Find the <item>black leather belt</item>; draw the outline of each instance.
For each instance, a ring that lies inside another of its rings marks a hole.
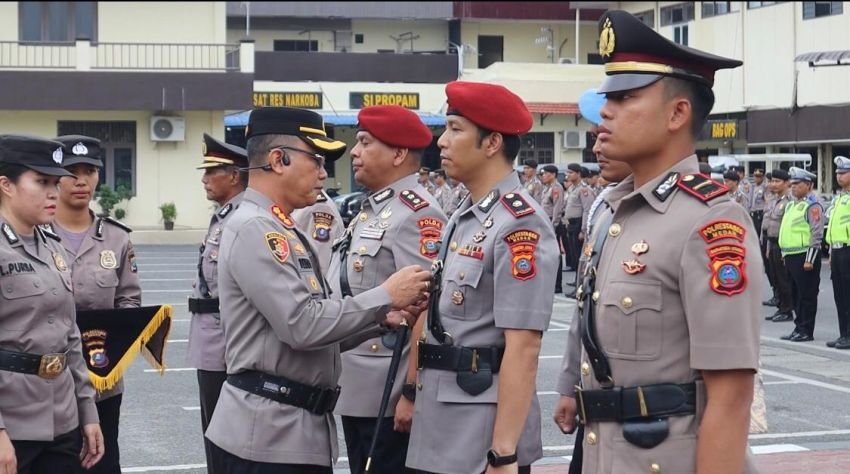
[[[218,298],[190,298],[188,300],[188,309],[190,313],[200,314],[219,313],[220,311]]]
[[[489,369],[493,373],[498,373],[504,354],[504,348],[498,347],[487,347],[481,348],[425,344],[420,342],[418,348],[418,367],[456,372],[468,371],[474,373],[481,369]]]
[[[762,215],[764,214],[764,210],[753,210],[755,211],[751,211],[751,215]]]
[[[687,384],[661,384],[633,387],[614,387],[610,389],[594,390],[583,390],[577,388],[578,415],[582,423],[608,421],[622,422],[650,418],[664,418],[694,414],[696,410],[696,400],[697,390],[695,382]]]
[[[10,351],[0,349],[0,370],[28,374],[36,374],[40,377],[47,379],[53,379],[59,376],[65,369],[67,365],[67,353],[58,353],[39,355],[35,354]]]
[[[248,371],[237,374],[229,374],[226,379],[229,384],[243,390],[274,401],[304,409],[316,415],[323,415],[333,412],[340,393],[340,386],[332,389],[311,386],[290,380],[284,377],[271,375],[256,371]]]

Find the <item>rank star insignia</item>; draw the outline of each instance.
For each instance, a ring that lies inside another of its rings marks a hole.
[[[649,248],[649,244],[645,240],[641,240],[640,242],[635,243],[631,246],[631,250],[634,255],[639,256],[648,252]]]
[[[60,272],[64,272],[67,271],[67,266],[65,261],[62,255],[57,253],[53,253],[52,257],[54,261],[55,266]]]
[[[100,254],[100,264],[102,268],[107,269],[114,269],[118,267],[117,260],[115,254],[112,250],[103,250]]]
[[[309,279],[310,286],[312,290],[317,291],[319,290],[319,284],[316,278],[312,276]]]
[[[281,207],[275,204],[276,205],[272,205],[271,210],[272,214],[287,228],[291,228],[295,227],[294,223],[291,219]]]

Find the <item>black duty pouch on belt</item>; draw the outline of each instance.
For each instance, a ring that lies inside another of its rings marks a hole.
[[[658,419],[625,421],[622,430],[624,439],[635,446],[646,449],[654,448],[665,440],[669,434],[669,418]]]
[[[393,330],[381,335],[382,345],[388,349],[393,349],[396,347],[398,339],[398,330]],[[402,344],[406,344],[410,337],[406,337]],[[408,330],[408,335],[410,333]]]
[[[456,378],[457,384],[463,391],[471,395],[476,396],[482,393],[491,387],[493,382],[493,371],[488,367],[482,368],[474,372],[471,370],[458,370]]]

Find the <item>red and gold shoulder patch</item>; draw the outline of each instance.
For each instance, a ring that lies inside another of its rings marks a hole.
[[[698,173],[694,174],[687,174],[681,177],[677,183],[680,188],[704,202],[707,202],[717,197],[724,195],[728,193],[728,188],[721,183],[712,179],[704,174]]]
[[[292,220],[282,208],[276,204],[273,204],[270,209],[273,215],[287,228],[293,228],[296,226]]]
[[[744,292],[747,285],[747,279],[744,260],[746,255],[746,250],[743,246],[735,244],[721,244],[707,249],[707,253],[709,257],[709,267],[712,271],[710,279],[710,286],[713,291],[719,294],[730,296]]]
[[[269,232],[265,234],[265,240],[268,247],[272,254],[279,263],[285,263],[290,255],[290,249],[288,241],[283,234],[276,232]]]
[[[439,250],[439,241],[442,229],[444,224],[442,220],[431,217],[420,219],[416,222],[420,233],[420,254],[428,258],[434,258],[438,256]]]
[[[524,229],[515,231],[505,236],[504,240],[509,246],[512,256],[512,263],[511,268],[513,278],[524,281],[533,279],[536,275],[536,260],[535,253],[539,238],[539,234],[533,231]]]
[[[502,197],[501,202],[504,206],[513,216],[517,218],[534,213],[535,211],[533,207],[520,195],[516,193],[508,193]]]
[[[700,229],[699,233],[708,245],[709,244],[722,239],[734,239],[743,242],[745,237],[746,231],[744,226],[733,221],[719,220],[710,223]]]
[[[425,199],[420,196],[412,190],[405,190],[400,193],[399,198],[404,204],[410,208],[415,212],[430,205],[429,202]]]

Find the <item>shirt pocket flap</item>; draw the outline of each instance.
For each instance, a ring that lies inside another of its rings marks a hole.
[[[11,300],[40,295],[46,292],[45,284],[38,276],[30,276],[20,275],[4,278],[0,287],[5,298]]]
[[[475,288],[478,286],[481,277],[483,273],[484,267],[483,262],[475,261],[461,261],[460,258],[469,259],[466,257],[458,257],[446,271],[445,280],[453,282],[458,286],[467,286]]]
[[[95,281],[99,287],[104,288],[113,288],[118,286],[119,280],[117,275],[115,271],[111,270],[105,271],[99,271],[95,272]]]
[[[499,378],[498,374],[493,374],[493,383],[488,389],[481,393],[474,396],[462,390],[458,385],[456,379],[456,374],[452,372],[448,372],[440,375],[438,379],[437,396],[437,401],[444,403],[479,404],[495,404],[498,400],[498,382]]]
[[[609,288],[600,295],[600,304],[607,306],[616,306],[623,313],[629,315],[641,310],[646,310],[661,311],[662,303],[662,296],[661,283],[656,281],[617,281],[615,280],[610,282]]]
[[[366,239],[362,239],[357,242],[356,246],[352,244],[352,253],[357,255],[364,256],[375,257],[382,246],[382,242],[377,240]]]

